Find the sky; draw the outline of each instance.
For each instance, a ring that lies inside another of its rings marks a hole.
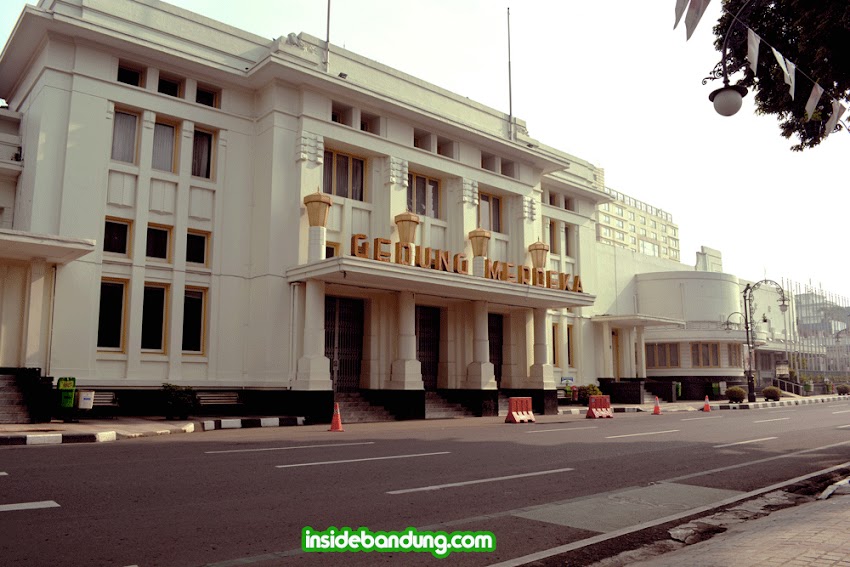
[[[847,131],[835,132],[816,149],[792,153],[793,141],[781,137],[776,117],[755,115],[751,92],[735,117],[720,117],[707,98],[720,82],[701,83],[721,57],[714,48],[712,29],[720,14],[722,0],[714,0],[690,40],[686,40],[684,24],[673,30],[675,0],[521,0],[512,4],[499,0],[332,0],[330,20],[330,42],[506,113],[511,99],[513,114],[526,122],[531,137],[604,168],[607,186],[670,213],[680,232],[681,262],[693,266],[701,245],[722,251],[724,271],[752,281],[792,279],[850,299],[850,232],[847,163],[850,141]],[[301,31],[325,39],[328,1],[317,0],[171,0],[174,4],[264,37],[274,38]],[[1,0],[0,35],[4,44],[25,2],[21,0]],[[508,7],[510,11],[511,88],[508,79]]]

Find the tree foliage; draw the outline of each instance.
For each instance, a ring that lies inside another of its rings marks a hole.
[[[832,100],[838,100],[847,106],[850,99],[850,2],[843,0],[751,0],[747,6],[747,0],[724,0],[723,14],[714,28],[716,49],[721,52],[725,36],[729,33],[726,61],[728,75],[743,74],[738,83],[754,94],[758,114],[775,114],[780,124],[781,134],[787,138],[796,137],[798,143],[790,149],[800,151],[818,145],[827,134],[825,126],[832,113]],[[792,100],[782,71],[775,59],[769,45],[797,66],[795,96]],[[762,38],[759,54],[759,63],[755,74],[751,71],[747,57],[747,26]],[[810,120],[806,120],[805,106],[815,81],[824,88],[824,92]],[[743,10],[735,22],[734,17],[744,5]]]

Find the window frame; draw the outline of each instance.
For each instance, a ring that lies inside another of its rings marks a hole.
[[[139,156],[139,138],[140,134],[139,127],[141,117],[139,112],[123,108],[115,108],[113,114],[113,128],[111,145],[110,150],[110,160],[131,165],[137,165]],[[119,124],[118,115],[124,115],[133,117],[133,140],[132,159],[129,161],[116,156],[116,132]]]
[[[341,152],[331,148],[324,149],[322,181],[322,192],[336,197],[349,199],[360,202],[367,202],[368,172],[368,166],[369,162],[367,158],[344,152]],[[338,189],[338,165],[340,156],[347,158],[347,180],[346,195],[341,194]],[[361,170],[362,172],[361,179],[360,198],[358,199],[353,196],[354,185],[353,164],[355,160],[362,162]],[[328,179],[330,182],[330,191],[328,191]]]
[[[187,285],[184,289],[184,307],[182,327],[181,348],[182,354],[192,356],[205,356],[207,352],[207,325],[208,317],[207,313],[208,307],[208,296],[209,288],[198,286]],[[186,348],[186,330],[187,326],[186,311],[186,301],[187,297],[190,292],[201,293],[201,306],[199,326],[199,332],[200,350],[190,350]]]
[[[738,343],[727,343],[727,358],[729,367],[740,368],[744,367],[742,344]]]
[[[212,108],[220,109],[220,89],[199,84],[196,88],[195,99],[196,103]],[[206,93],[212,96],[212,104],[207,104],[198,100],[200,92]]]
[[[326,241],[325,245],[326,253],[326,259],[329,258],[336,257],[340,256],[340,252],[341,248],[339,242]],[[327,253],[329,249],[334,253],[330,257]]]
[[[575,368],[575,360],[573,348],[574,326],[573,324],[567,324],[567,364],[569,368]]]
[[[674,342],[672,343],[645,343],[645,363],[647,369],[656,369],[681,368],[680,343]]]
[[[119,62],[116,74],[116,81],[119,83],[137,87],[144,88],[145,82],[145,73],[143,68],[137,65],[124,62]],[[138,82],[136,83],[124,81],[120,79],[122,71],[132,72],[138,74]]]
[[[479,191],[478,215],[478,227],[482,228],[489,231],[498,233],[505,234],[501,229],[502,225],[503,205],[501,197],[491,193]],[[482,221],[482,203],[488,202],[489,211],[488,215],[489,219],[488,227]],[[494,227],[494,222],[493,206],[494,202],[498,204],[498,214],[494,217],[498,226]]]
[[[129,280],[125,279],[109,277],[102,277],[98,301],[99,305],[98,318],[98,331],[96,339],[96,347],[98,352],[125,353],[127,344],[126,337],[127,316]],[[119,338],[118,340],[119,346],[115,347],[111,346],[103,346],[101,343],[101,313],[103,309],[103,284],[121,285],[122,291]]]
[[[174,121],[158,118],[154,125],[154,136],[152,153],[151,158],[151,169],[161,172],[176,173],[176,168],[179,163],[179,124]],[[172,128],[171,147],[171,163],[169,169],[160,169],[155,163],[156,156],[155,152],[157,140],[157,129],[158,125]]]
[[[173,233],[173,227],[155,223],[148,223],[146,231],[146,240],[145,255],[146,259],[167,263],[172,263]],[[166,241],[166,255],[164,258],[159,256],[151,256],[149,253],[149,238],[151,229],[165,231],[167,236]]]
[[[201,179],[213,180],[215,172],[216,147],[217,135],[215,131],[209,129],[196,127],[193,132],[191,170],[191,176]],[[209,149],[207,157],[207,165],[204,173],[199,173],[200,169],[196,170],[196,162],[197,160],[196,153],[198,145],[197,142],[199,135],[204,135],[209,137]]]
[[[170,284],[162,282],[144,281],[142,304],[140,348],[142,353],[159,354],[168,354],[168,345],[169,335],[168,331],[170,311]],[[145,335],[145,316],[147,313],[147,309],[145,305],[145,295],[148,289],[163,289],[162,321],[160,332],[160,348],[144,347]]]
[[[173,77],[172,75],[160,73],[157,83],[157,93],[180,99],[184,97],[184,79]],[[163,91],[162,88],[163,83],[173,84],[176,88],[176,94],[172,94],[168,92]]]
[[[121,218],[118,217],[106,216],[104,222],[104,235],[101,250],[105,254],[128,258],[132,257],[132,234],[133,220]],[[125,239],[125,252],[118,252],[111,250],[106,250],[107,238],[106,225],[110,223],[124,226],[126,230]]]
[[[194,229],[187,229],[187,237],[185,255],[186,263],[196,266],[210,267],[210,246],[211,232]],[[189,259],[189,236],[200,236],[204,238],[204,260],[202,263]]]
[[[441,180],[413,172],[408,172],[407,203],[408,210],[418,215],[426,216],[431,218],[442,219],[442,184]],[[424,212],[419,212],[418,208],[417,191],[415,185],[418,177],[424,181],[425,187],[425,197]],[[437,201],[436,210],[436,215],[430,214],[434,208],[433,198],[432,183],[436,183],[436,197]]]
[[[691,342],[691,366],[694,368],[720,368],[720,351],[719,342],[708,342],[702,341],[700,342]],[[697,356],[695,358],[695,352]],[[703,360],[704,356],[706,360]]]

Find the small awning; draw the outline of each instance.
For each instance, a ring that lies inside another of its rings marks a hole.
[[[558,290],[430,269],[349,256],[341,256],[292,268],[286,271],[287,280],[291,283],[313,279],[329,283],[395,291],[409,291],[419,294],[472,301],[479,300],[517,307],[538,308],[556,308],[592,306],[596,296],[584,293]]]
[[[86,239],[80,239],[32,233],[23,231],[0,229],[0,261],[19,261],[30,262],[40,260],[53,264],[64,264],[77,259],[95,250],[95,241]]]
[[[604,314],[591,317],[591,321],[595,323],[603,323],[607,322],[613,326],[626,327],[672,326],[685,327],[685,321],[671,318],[642,314],[634,314],[614,315]]]

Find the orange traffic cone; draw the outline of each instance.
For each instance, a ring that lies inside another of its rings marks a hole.
[[[341,418],[340,414],[339,403],[334,403],[334,409],[331,427],[328,431],[337,432],[343,432],[344,430],[342,426]]]
[[[705,401],[703,409],[704,412],[710,412],[711,410],[709,402],[709,398],[707,395],[705,398]]]
[[[652,415],[661,415],[661,409],[659,403],[657,395],[655,398],[655,404],[654,409]]]

